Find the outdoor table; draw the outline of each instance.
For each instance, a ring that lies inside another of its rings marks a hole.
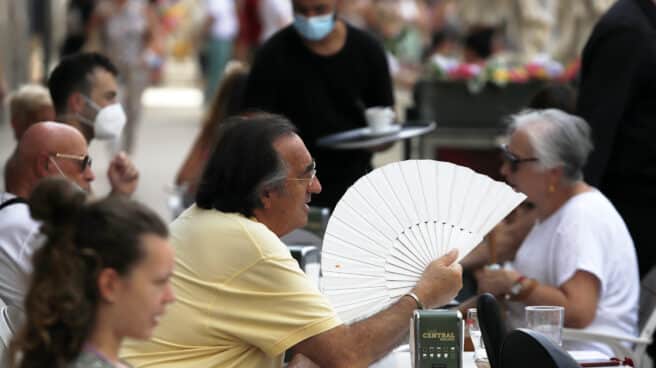
[[[370,366],[370,368],[411,368],[412,366],[410,349],[408,345],[401,345],[379,361]],[[462,357],[462,368],[485,368],[482,366],[478,366],[474,361],[474,352],[470,351],[464,351]],[[612,365],[604,366],[600,365],[596,367],[605,367],[622,368],[627,366],[619,365]],[[578,352],[570,352],[572,355]]]
[[[377,362],[370,366],[370,368],[411,368],[412,366],[410,350],[408,345],[402,345]],[[462,357],[462,368],[477,368],[474,362],[474,353],[465,351]]]

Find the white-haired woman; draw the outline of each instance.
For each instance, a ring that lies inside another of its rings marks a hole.
[[[582,169],[592,148],[589,126],[583,119],[554,109],[523,112],[513,117],[509,130],[509,143],[502,147],[504,158],[501,173],[512,186],[524,193],[535,206],[538,219],[518,250],[509,269],[481,271],[476,275],[480,292],[489,292],[508,300],[510,322],[517,327],[523,325],[523,310],[525,305],[559,305],[565,308],[565,326],[613,333],[636,335],[639,286],[638,270],[634,246],[625,224],[609,200],[600,192],[583,181]],[[607,346],[599,344],[565,343],[566,349],[593,349],[613,354]]]

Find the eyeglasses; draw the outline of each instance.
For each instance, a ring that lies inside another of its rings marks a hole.
[[[81,171],[85,171],[86,169],[91,167],[92,163],[92,158],[88,155],[83,156],[71,154],[56,153],[52,154],[57,158],[61,158],[73,160],[80,162],[80,165]]]
[[[314,180],[316,177],[317,171],[316,167],[316,163],[313,159],[311,169],[309,172],[311,177],[292,178],[288,178],[285,180],[300,181],[308,181],[308,185],[309,185],[314,182]]]
[[[521,163],[528,162],[533,162],[538,161],[538,158],[533,157],[529,158],[520,158],[509,150],[507,145],[503,144],[500,148],[501,148],[503,159],[509,164],[510,170],[513,173],[517,172]]]

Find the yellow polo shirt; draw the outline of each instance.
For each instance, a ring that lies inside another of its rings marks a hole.
[[[150,341],[126,341],[119,355],[136,368],[145,367],[207,368],[216,367],[264,368],[281,367],[283,354],[287,349],[308,338],[342,324],[328,302],[306,277],[284,244],[264,225],[238,214],[228,214],[213,210],[203,210],[194,205],[171,224],[171,240],[176,252],[176,263],[172,283],[177,300],[170,305]]]

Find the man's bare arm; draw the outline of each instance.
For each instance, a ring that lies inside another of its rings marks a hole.
[[[408,331],[411,316],[417,307],[415,300],[408,296],[404,296],[387,308],[371,317],[348,326],[343,325],[302,341],[293,348],[293,353],[301,353],[323,368],[340,367],[366,367],[382,357],[399,344]],[[454,262],[457,257],[457,252],[452,252],[433,262],[427,267],[419,281],[412,291],[426,307],[433,307],[446,304],[454,297],[462,286],[461,267]]]

